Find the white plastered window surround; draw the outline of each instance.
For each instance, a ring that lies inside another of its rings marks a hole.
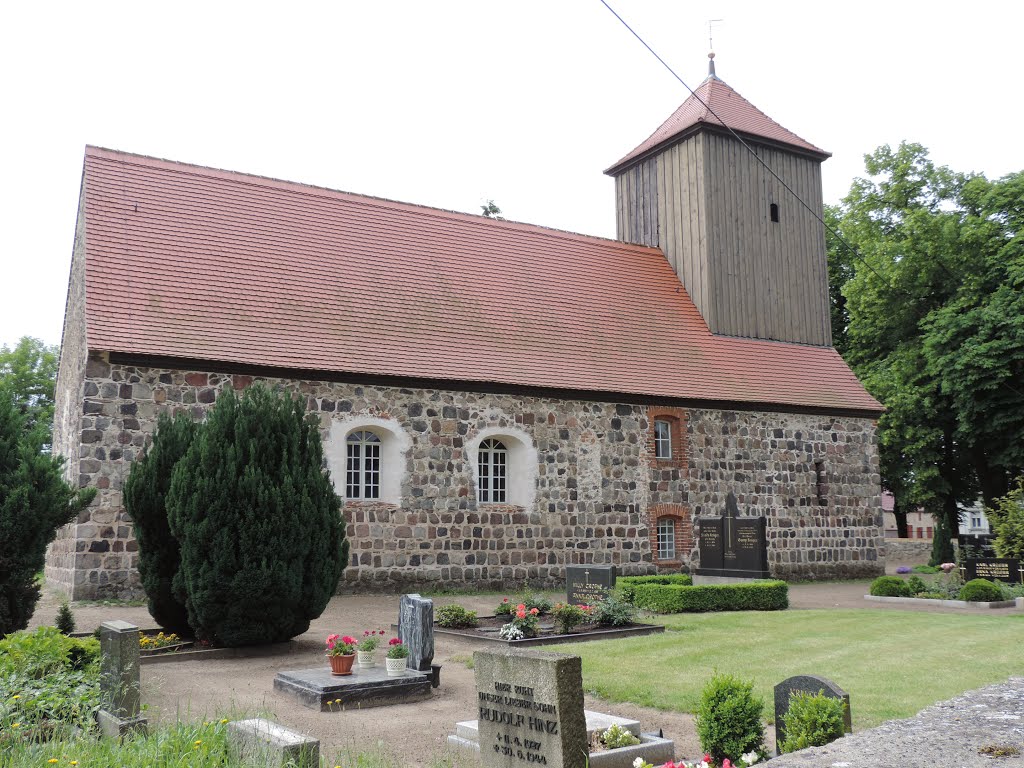
[[[538,453],[529,434],[517,427],[495,427],[484,428],[466,442],[465,454],[470,463],[475,497],[480,500],[480,484],[478,456],[481,445],[485,440],[494,439],[500,441],[506,450],[506,504],[523,507],[528,510],[532,509],[535,501],[538,472]]]
[[[373,500],[388,504],[400,505],[402,484],[406,474],[406,456],[412,445],[412,439],[396,420],[363,415],[332,422],[325,444],[325,454],[335,491],[341,497],[346,500],[347,438],[352,432],[370,431],[380,439],[380,458],[379,497]]]

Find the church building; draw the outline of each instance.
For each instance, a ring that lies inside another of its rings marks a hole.
[[[777,124],[712,73],[654,133],[606,171],[615,181],[618,239],[612,240],[97,148],[86,148],[57,387],[54,451],[66,456],[69,479],[100,490],[93,505],[59,533],[48,554],[46,579],[75,599],[138,596],[137,548],[120,493],[133,461],[144,451],[159,413],[184,411],[201,420],[222,390],[262,382],[299,394],[320,420],[326,458],[343,509],[352,551],[339,590],[563,585],[566,564],[615,564],[620,574],[679,572],[700,562],[694,532],[695,517],[722,514],[727,495],[734,493],[741,514],[766,518],[769,569],[781,578],[866,577],[884,572],[876,420],[882,410],[831,346],[820,167],[829,154]]]

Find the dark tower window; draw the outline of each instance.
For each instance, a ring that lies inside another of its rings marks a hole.
[[[777,223],[779,222],[779,205],[773,202],[770,206],[770,218],[772,222]]]

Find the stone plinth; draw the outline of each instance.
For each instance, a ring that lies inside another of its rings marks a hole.
[[[227,727],[228,754],[234,761],[274,768],[320,768],[319,740],[307,737],[265,719],[250,719],[229,723]]]
[[[432,673],[423,673],[407,669],[402,677],[388,677],[384,666],[364,669],[354,669],[353,674],[346,676],[333,676],[328,667],[320,668],[286,671],[277,674],[274,680],[274,689],[298,700],[303,706],[320,711],[342,711],[353,708],[364,708],[419,701],[430,698]]]

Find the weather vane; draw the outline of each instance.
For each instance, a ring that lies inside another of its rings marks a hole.
[[[709,39],[709,51],[714,51],[713,42],[713,25],[718,23],[722,23],[725,21],[722,19],[707,20]]]

